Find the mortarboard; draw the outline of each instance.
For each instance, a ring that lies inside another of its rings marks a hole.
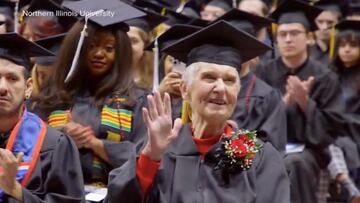
[[[325,11],[333,11],[338,12],[342,14],[342,17],[345,17],[347,14],[349,10],[349,5],[346,0],[322,0],[315,2],[313,5],[320,8],[321,9]]]
[[[153,30],[155,27],[167,20],[167,17],[159,15],[159,14],[150,10],[146,10],[145,9],[141,10],[146,13],[146,16],[125,21],[125,23],[131,26],[137,27],[145,31],[145,32],[149,32]]]
[[[223,20],[227,21],[235,27],[239,29],[241,29],[254,36],[255,36],[258,31],[262,28],[264,27],[271,26],[271,23],[273,23],[273,20],[271,19],[259,16],[237,9],[233,8],[222,16],[218,18],[215,22],[220,21],[218,20]]]
[[[354,30],[359,32],[360,30],[360,21],[356,20],[343,20],[341,21],[337,24],[336,24],[335,28],[340,31],[349,30]]]
[[[276,20],[277,24],[282,25],[280,24],[299,23],[303,25],[310,31],[312,31],[317,30],[317,26],[315,22],[315,18],[322,12],[322,10],[316,7],[311,6],[305,3],[295,0],[286,0],[273,12],[270,15],[270,17]]]
[[[1,2],[0,0],[0,14],[3,14],[7,16],[13,18],[14,16],[15,4],[16,3],[5,0],[2,0]]]
[[[62,6],[53,0],[32,0],[27,10],[29,12],[42,11],[49,12],[47,11],[52,12],[52,14],[58,18],[58,21],[61,26],[66,30],[67,30],[77,21],[77,17],[72,16],[62,15],[67,11]]]
[[[221,8],[225,10],[225,11],[229,11],[232,7],[233,9],[232,1],[230,0],[211,0],[211,1],[206,4],[206,5],[210,5],[212,6]]]
[[[360,3],[353,3],[351,4],[350,5],[350,15],[360,15]]]
[[[38,40],[33,42],[39,45],[54,53],[55,56],[51,56],[37,57],[36,56],[35,61],[37,64],[46,65],[50,65],[55,63],[56,57],[59,51],[63,40],[67,34],[68,33],[61,33],[63,34],[56,35]]]
[[[101,27],[105,27],[116,26],[122,29],[126,32],[128,31],[129,27],[124,21],[145,16],[145,13],[133,7],[126,3],[122,2],[118,0],[108,0],[104,1],[94,0],[81,0],[74,2],[66,2],[62,5],[66,8],[81,15],[85,19],[84,27],[81,33],[80,37],[70,70],[65,80],[66,83],[71,77],[74,72],[77,65],[81,50],[82,45],[85,37],[87,33],[86,32],[88,20],[93,23]]]
[[[53,53],[52,53],[44,48],[37,44],[27,40],[18,34],[16,33],[3,33],[5,34],[0,34],[0,58],[6,59],[11,61],[16,64],[23,66],[27,69],[30,70],[31,66],[30,57],[43,56],[53,56]]]
[[[145,13],[129,5],[118,0],[108,0],[104,1],[94,0],[79,0],[81,1],[68,2],[64,2],[63,5],[66,8],[76,13],[80,16],[85,18],[86,16],[90,17],[88,19],[93,23],[97,24],[98,26],[105,27],[114,25],[122,25],[127,26],[124,21],[140,17],[145,16]]]
[[[175,42],[169,46],[163,49],[164,52],[189,65],[196,62],[205,62],[231,66],[236,68],[240,68],[242,63],[243,63],[262,54],[271,49],[271,48],[245,32],[234,27],[226,21],[221,20]]]

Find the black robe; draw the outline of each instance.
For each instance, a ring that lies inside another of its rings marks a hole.
[[[50,127],[47,127],[47,131],[37,163],[26,187],[22,189],[23,197],[23,203],[45,203],[43,202],[52,203],[75,203],[84,202],[84,185],[79,158],[79,154],[77,148],[71,139]],[[5,202],[13,203],[17,203],[18,201],[9,196],[5,196],[6,198]]]
[[[80,149],[80,159],[84,175],[85,183],[100,182],[106,183],[108,178],[108,173],[113,169],[123,164],[124,160],[118,158],[119,154],[128,153],[126,148],[123,144],[119,145],[121,143],[135,143],[137,151],[140,151],[140,149],[144,143],[147,137],[145,125],[143,122],[142,113],[142,107],[146,107],[146,96],[144,91],[137,89],[136,94],[136,104],[132,106],[122,106],[119,108],[128,110],[132,112],[132,124],[130,132],[116,129],[101,124],[101,110],[103,109],[98,107],[90,96],[82,96],[77,98],[76,102],[72,108],[72,113],[74,121],[86,125],[91,125],[97,137],[103,141],[105,149],[109,159],[108,163],[103,162],[103,167],[100,172],[93,164],[94,156],[94,152],[89,149]],[[116,133],[121,133],[122,137],[120,142],[110,140],[106,139],[108,131]],[[113,103],[108,105],[113,108],[117,108],[116,104]],[[103,176],[98,179],[94,180],[94,176]]]
[[[257,130],[259,138],[260,138],[264,141],[270,141],[279,152],[284,152],[287,139],[286,112],[286,108],[281,99],[281,94],[250,72],[245,76],[241,78],[241,90],[238,96],[237,105],[231,119],[237,122],[240,128],[243,128],[249,130]]]
[[[300,202],[305,203],[317,201],[316,193],[317,187],[317,182],[320,168],[325,168],[330,160],[329,154],[327,151],[327,146],[334,142],[334,138],[347,126],[344,116],[344,107],[341,98],[342,97],[341,90],[337,77],[330,69],[325,67],[318,62],[308,58],[301,66],[294,70],[292,70],[285,65],[280,57],[262,66],[258,66],[256,75],[262,79],[271,86],[281,91],[282,95],[286,92],[285,88],[288,76],[295,75],[299,77],[301,81],[306,80],[311,76],[314,76],[315,80],[309,95],[308,108],[305,114],[298,105],[287,107],[287,124],[288,142],[305,144],[305,151],[301,153],[291,154],[285,158],[286,165],[288,170],[292,186],[291,196],[292,202]]]
[[[329,56],[329,52],[328,50],[324,52],[324,50],[323,52],[317,43],[309,47],[310,58],[317,61],[321,63],[327,67],[328,67],[329,63],[330,63]]]
[[[141,202],[172,203],[190,203],[194,202],[205,203],[218,203],[222,202],[241,203],[290,203],[289,184],[283,161],[278,151],[273,148],[271,144],[265,143],[262,149],[257,153],[252,166],[248,171],[239,172],[228,176],[214,170],[214,148],[207,153],[203,161],[194,142],[192,141],[190,126],[188,125],[182,128],[178,137],[174,142],[169,150],[163,157],[161,161],[161,165],[146,201],[145,201],[136,176],[136,152],[134,149],[132,155],[124,165],[112,171],[110,174],[108,189],[108,195],[105,201],[113,203],[118,202],[137,203]],[[217,143],[214,147],[217,147],[221,143]]]

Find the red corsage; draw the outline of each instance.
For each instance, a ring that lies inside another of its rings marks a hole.
[[[249,169],[252,165],[253,160],[256,154],[262,147],[262,145],[256,143],[257,138],[256,137],[256,131],[239,130],[231,133],[231,135],[223,135],[221,146],[220,148],[216,150],[216,154],[215,156],[218,161],[215,167],[215,170],[221,169],[225,169],[227,171],[231,173],[240,170],[244,171]]]

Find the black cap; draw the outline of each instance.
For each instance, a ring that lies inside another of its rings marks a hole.
[[[23,66],[27,69],[30,70],[31,66],[30,57],[43,56],[53,56],[53,53],[38,45],[37,44],[27,40],[18,34],[16,33],[3,33],[5,34],[0,34],[0,58],[6,59],[11,61],[16,64]]]
[[[0,14],[3,14],[9,17],[13,18],[14,14],[15,4],[16,3],[5,0],[2,0],[1,2],[0,0]]]
[[[343,20],[341,21],[337,24],[336,24],[335,28],[340,31],[349,30],[360,31],[360,21],[356,20]]]
[[[163,50],[164,52],[189,65],[196,62],[205,62],[231,66],[236,68],[240,68],[242,63],[243,63],[262,54],[271,49],[271,48],[245,32],[234,27],[226,21],[221,20],[175,42]]]
[[[67,34],[68,33],[61,33],[63,34],[56,35],[38,40],[33,42],[49,50],[54,53],[55,56],[36,57],[34,61],[38,64],[45,65],[51,65],[55,63],[56,59],[56,57],[59,51],[63,40]]]
[[[64,28],[62,29],[68,30],[77,20],[78,19],[74,16],[70,16],[64,15],[62,14],[67,11],[66,9],[61,6],[56,1],[52,0],[32,0],[32,1],[27,10],[29,12],[41,11],[48,12],[52,12],[53,16],[56,16],[60,25]],[[44,14],[45,16],[48,14]],[[41,16],[41,14],[38,15]]]
[[[157,38],[158,46],[160,51],[167,47],[176,41],[189,35],[192,34],[201,29],[201,27],[183,24],[178,24],[173,26],[163,33]],[[152,41],[146,49],[148,50],[152,50],[153,47],[154,49],[154,42],[156,41]]]
[[[30,4],[32,0],[19,0],[19,5],[18,3],[19,10],[23,9],[24,7],[30,5]]]
[[[322,10],[316,7],[311,6],[303,2],[295,0],[286,0],[273,12],[271,13],[270,17],[276,20],[277,24],[282,25],[280,24],[299,23],[303,25],[310,31],[312,31],[317,30],[317,26],[315,22],[315,18],[322,12]]]
[[[210,2],[205,5],[210,5],[212,6],[221,8],[225,10],[225,11],[229,11],[233,6],[232,5],[232,0],[211,0]]]
[[[94,14],[88,19],[92,22],[102,27],[112,26],[119,25],[124,25],[124,30],[128,31],[128,26],[124,22],[124,21],[144,16],[147,14],[125,3],[118,0],[108,0],[104,1],[98,0],[79,0],[81,1],[69,2],[64,2],[63,5],[66,8],[74,12],[78,13],[81,17],[85,17],[85,15]]]
[[[325,11],[332,11],[339,12],[341,15],[342,13],[342,17],[345,17],[347,14],[349,10],[349,5],[347,1],[345,0],[321,0],[314,3],[314,6],[316,6],[324,10]]]
[[[271,19],[255,15],[252,14],[238,9],[233,8],[222,16],[217,19],[216,22],[220,20],[224,20],[227,21],[235,27],[239,29],[243,30],[252,35],[255,36],[258,31],[264,27],[271,26],[271,25],[274,21]]]
[[[131,26],[137,27],[145,31],[145,32],[149,32],[153,30],[155,27],[167,20],[167,17],[159,15],[159,14],[150,10],[146,10],[145,9],[141,10],[146,13],[146,16],[125,21],[125,23]]]
[[[353,3],[351,4],[350,5],[350,15],[360,15],[360,3]]]

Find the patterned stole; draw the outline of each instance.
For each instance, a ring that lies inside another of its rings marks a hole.
[[[114,105],[104,105],[101,111],[101,131],[106,132],[106,140],[116,142],[120,142],[124,136],[121,133],[121,131],[128,132],[130,133],[132,129],[132,119],[133,115],[132,111],[126,109],[122,109],[120,103],[125,101],[125,98],[114,98]],[[69,117],[70,111],[59,111],[61,110],[52,112],[48,119],[48,123],[51,127],[60,128],[69,122]],[[103,174],[107,171],[106,168],[106,164],[99,156],[94,156],[93,163],[93,175],[92,180],[99,182],[106,182],[106,178]]]
[[[24,155],[22,162],[19,166],[17,173],[16,180],[21,183],[22,186],[26,186],[35,168],[46,133],[46,125],[39,117],[34,114],[29,112],[25,109],[24,113],[20,120],[17,123],[15,127],[11,132],[6,148],[11,151],[15,155],[23,151]],[[3,198],[5,194],[4,191],[0,190],[0,202],[4,202]],[[4,170],[0,167],[0,173]]]

